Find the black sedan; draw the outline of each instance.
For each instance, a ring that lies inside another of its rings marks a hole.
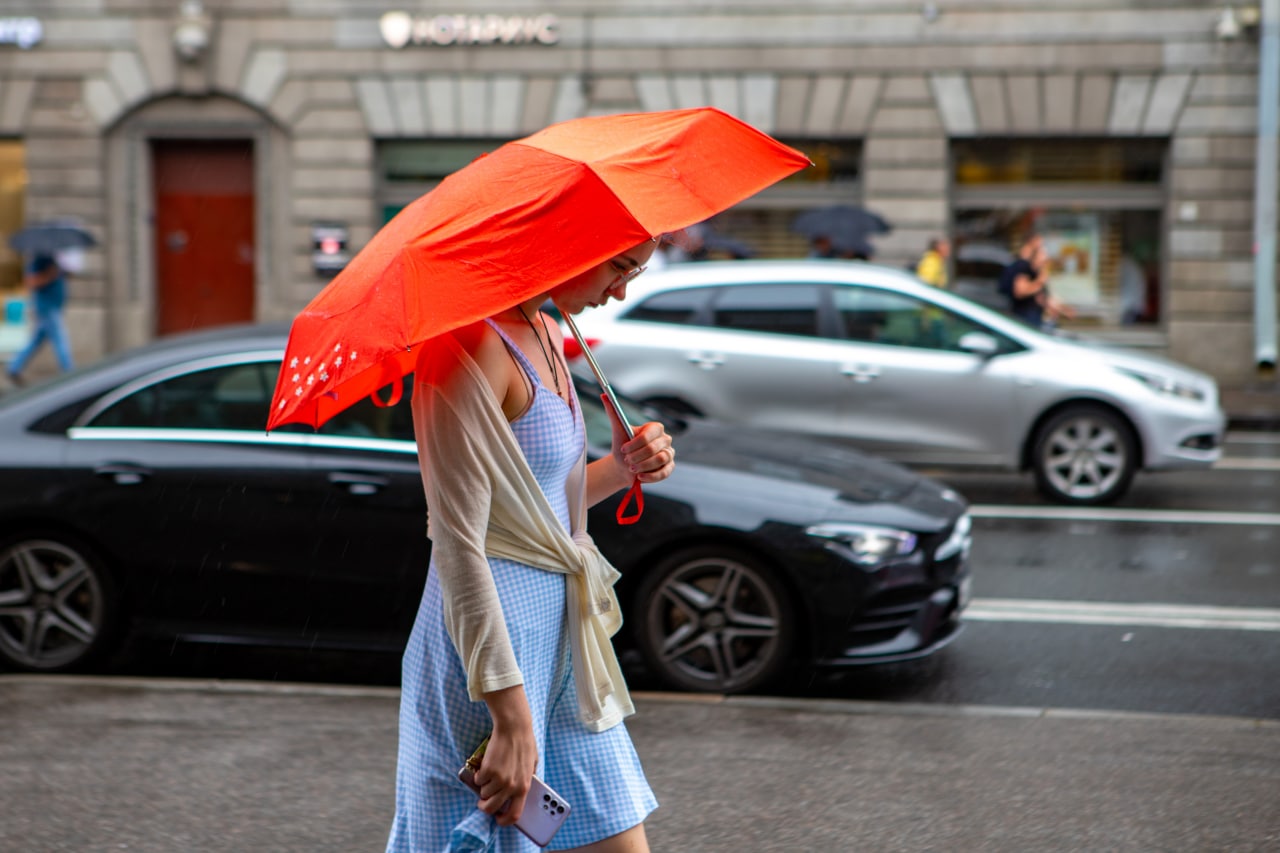
[[[293,426],[268,434],[263,430],[287,331],[283,327],[235,327],[168,338],[0,399],[0,664],[28,671],[79,671],[99,662],[128,634],[212,643],[399,652],[412,625],[428,562],[425,509],[408,404],[383,409],[366,401],[338,415],[318,432]],[[594,508],[589,527],[604,553],[624,575],[618,587],[626,617],[621,649],[673,688],[731,693],[761,689],[799,663],[826,668],[903,660],[930,654],[956,637],[968,589],[969,516],[959,495],[902,468],[844,448],[696,421],[668,420],[681,452],[678,470],[668,481],[646,488],[643,519],[630,527],[615,523],[616,499]],[[592,456],[607,452],[610,427],[589,379],[580,387]],[[661,416],[646,410],[635,421]]]

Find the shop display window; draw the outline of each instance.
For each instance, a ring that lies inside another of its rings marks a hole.
[[[953,227],[954,290],[1000,310],[1008,307],[997,286],[1000,274],[1029,234],[1041,235],[1048,256],[1051,293],[1077,311],[1072,324],[1085,327],[1149,327],[1161,321],[1163,166],[1167,146],[1162,140],[984,140],[955,142],[952,146],[954,210]]]
[[[0,242],[0,294],[5,300],[21,296],[22,258],[8,246],[7,236],[24,226],[24,212],[27,181],[24,146],[20,140],[0,140],[0,234],[5,236]]]

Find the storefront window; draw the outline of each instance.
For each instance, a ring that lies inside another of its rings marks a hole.
[[[1164,141],[1145,139],[1109,140],[957,140],[951,145],[956,186],[1008,183],[1098,182],[1111,183],[1160,183],[1165,147]]]
[[[0,233],[5,236],[0,242],[0,297],[9,298],[21,295],[22,260],[19,254],[9,248],[7,237],[24,225],[24,209],[27,181],[23,142],[11,140],[0,140]]]
[[[807,155],[814,165],[799,171],[712,219],[709,224],[717,235],[722,235],[724,246],[749,248],[752,258],[803,257],[811,248],[806,239],[791,228],[795,218],[806,210],[834,205],[858,205],[861,199],[861,170],[862,146],[858,140],[828,140],[785,138],[779,140]],[[733,257],[727,249],[712,253],[711,257]]]
[[[443,178],[467,165],[478,157],[501,146],[507,140],[479,139],[451,139],[427,141],[384,141],[379,146],[379,163],[380,177],[379,194],[384,223],[388,221],[405,206],[437,185]]]
[[[1075,309],[1077,326],[1149,326],[1159,322],[1161,314],[1161,213],[1165,199],[1162,181],[1165,144],[1159,140],[1045,141],[1029,140],[961,141],[953,144],[955,289],[962,294],[1004,310],[1007,300],[997,289],[998,276],[1029,234],[1041,235],[1049,260],[1051,293]]]

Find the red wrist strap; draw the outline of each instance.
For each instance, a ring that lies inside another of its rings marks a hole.
[[[644,500],[640,481],[637,477],[617,508],[616,519],[620,525],[628,525],[637,522],[643,513],[644,505]],[[626,514],[627,508],[633,501],[635,505],[634,514]]]

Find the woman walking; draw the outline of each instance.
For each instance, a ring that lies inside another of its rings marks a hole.
[[[427,342],[418,358],[412,405],[434,549],[427,584],[403,662],[396,814],[387,848],[390,853],[479,850],[513,851],[538,849],[513,824],[531,804],[523,800],[535,773],[571,806],[568,818],[549,844],[554,850],[647,851],[643,821],[656,804],[622,720],[634,710],[609,640],[621,622],[612,585],[618,574],[596,550],[585,529],[587,508],[632,484],[660,482],[674,470],[674,448],[660,423],[643,424],[629,440],[616,422],[611,455],[586,464],[584,424],[562,349],[561,332],[538,309],[549,297],[565,315],[624,296],[628,282],[642,271],[657,243],[648,240],[497,315]],[[458,769],[486,736],[492,737],[475,777],[479,796],[457,779]]]

